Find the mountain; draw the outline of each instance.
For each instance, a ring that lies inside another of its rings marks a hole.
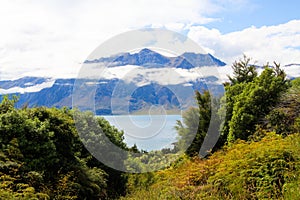
[[[199,54],[187,52],[177,57],[168,57],[149,49],[143,49],[136,53],[122,53],[117,55],[85,61],[83,66],[88,66],[97,67],[97,64],[103,63],[107,66],[107,70],[96,79],[92,78],[72,79],[58,79],[38,77],[25,77],[15,80],[10,80],[0,81],[0,94],[15,94],[19,95],[20,99],[16,106],[20,107],[27,104],[30,107],[36,106],[59,107],[67,106],[72,107],[72,99],[74,96],[75,85],[81,82],[80,89],[83,89],[78,98],[73,101],[77,100],[76,106],[82,110],[90,110],[91,106],[86,102],[90,99],[95,99],[95,110],[97,115],[110,114],[123,114],[129,111],[131,113],[148,109],[152,106],[162,106],[167,110],[179,110],[186,109],[195,104],[193,90],[202,91],[209,88],[214,94],[219,95],[223,93],[223,88],[220,81],[216,76],[207,74],[201,75],[199,71],[204,67],[208,67],[212,69],[225,66],[225,63],[209,54]]]
[[[47,81],[47,78],[37,77],[25,77],[15,80],[10,80],[0,81],[1,87],[3,89],[7,89],[15,87],[25,88],[31,86],[37,85],[38,84],[42,84],[42,83]]]
[[[288,64],[283,67],[291,67],[296,66],[300,66],[300,64],[294,63],[290,63],[292,64]]]
[[[184,56],[185,60],[187,60],[193,65],[197,67],[206,66],[224,66],[227,64],[209,54],[198,54],[190,52],[187,52],[182,55],[183,58]]]
[[[72,107],[72,101],[76,103],[76,107],[82,110],[89,110],[93,109],[98,115],[107,114],[121,114],[147,111],[152,106],[162,106],[168,111],[184,110],[195,104],[194,97],[194,90],[202,91],[208,88],[215,95],[220,95],[224,93],[221,78],[224,74],[217,75],[218,71],[224,73],[228,73],[228,66],[224,67],[225,63],[210,54],[199,54],[188,52],[176,57],[168,57],[149,49],[143,49],[135,53],[122,53],[108,57],[104,57],[85,61],[83,67],[94,69],[99,65],[104,64],[106,70],[100,74],[96,71],[90,72],[93,76],[80,79],[59,79],[40,77],[25,77],[14,80],[4,80],[0,81],[0,95],[11,94],[16,94],[21,98],[16,106],[20,107],[24,105],[32,106],[63,107],[63,106]],[[290,79],[300,76],[300,64],[294,63],[282,67],[285,71]],[[78,89],[80,93],[74,101],[73,97]],[[92,106],[88,103],[91,99],[95,101],[95,105]]]
[[[155,67],[159,66],[164,68],[166,67],[170,67],[186,69],[190,69],[195,67],[210,66],[224,66],[227,64],[214,57],[210,54],[199,54],[188,52],[181,55],[177,57],[167,57],[149,49],[145,48],[137,53],[132,54],[128,53],[124,53],[109,57],[102,58],[91,60],[87,60],[84,62],[85,64],[96,63],[107,63],[108,67],[120,66],[131,65],[143,66],[147,65],[147,67],[155,66]]]

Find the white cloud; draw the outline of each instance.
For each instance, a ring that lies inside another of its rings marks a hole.
[[[23,88],[19,87],[14,87],[7,89],[1,89],[0,87],[0,95],[5,94],[18,93],[25,94],[23,93],[37,92],[43,89],[52,87],[55,81],[50,79],[45,82],[36,85]]]
[[[225,34],[221,34],[221,32],[215,29],[209,29],[202,26],[195,26],[191,27],[188,36],[203,46],[204,46],[207,51],[224,60],[229,64],[238,59],[244,54],[252,58],[260,64],[264,64],[268,62],[272,63],[274,61],[279,62],[283,65],[293,63],[300,63],[300,20],[294,20],[286,23],[274,26],[252,27],[236,32]]]
[[[227,7],[241,5],[245,0],[234,2],[231,0],[224,0],[222,6],[219,1],[207,0],[176,0],[172,1],[166,0],[112,0],[108,1],[100,0],[89,0],[85,1],[77,0],[47,0],[43,1],[33,0],[20,1],[12,0],[2,0],[0,8],[0,79],[15,78],[24,74],[36,74],[64,76],[72,76],[77,74],[81,63],[99,44],[115,35],[119,34],[125,31],[147,26],[154,27],[165,27],[179,32],[187,29],[193,24],[204,24],[217,19],[208,17],[217,12],[224,10],[224,5],[229,6]]]
[[[291,77],[300,77],[300,65],[293,65],[291,66],[284,66],[283,68],[287,75]]]
[[[188,32],[188,36],[197,41],[207,51],[228,63],[240,57],[244,53],[263,63],[275,60],[285,64],[294,62],[299,63],[300,39],[300,21],[292,21],[288,23],[276,26],[258,28],[253,27],[237,32],[222,35],[218,29],[207,29],[202,25],[215,20],[221,20],[211,17],[216,13],[234,8],[239,9],[249,7],[249,0],[176,0],[172,1],[166,0],[112,0],[108,1],[100,0],[67,0],[63,1],[57,0],[47,0],[43,1],[33,0],[20,1],[12,0],[2,0],[0,10],[0,79],[10,79],[28,75],[59,77],[75,77],[80,69],[81,64],[96,47],[106,40],[125,31],[145,27],[164,27],[179,32]]]
[[[197,67],[191,69],[173,68],[150,68],[133,65],[118,66],[116,67],[103,68],[98,64],[86,64],[85,66],[88,72],[88,76],[82,76],[84,77],[88,77],[92,79],[121,79],[128,83],[133,83],[139,86],[150,84],[151,82],[155,82],[161,85],[171,85],[182,84],[187,83],[191,81],[195,81],[200,78],[205,78],[210,76],[214,76],[219,79],[216,83],[220,84],[228,80],[227,74],[231,74],[232,70],[230,66],[221,67],[217,66]],[[93,82],[88,84],[94,84]]]

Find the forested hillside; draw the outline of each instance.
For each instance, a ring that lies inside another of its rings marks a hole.
[[[161,152],[146,152],[133,147],[129,148],[124,142],[123,132],[111,126],[102,118],[96,118],[90,113],[76,110],[40,107],[32,108],[25,107],[18,109],[14,107],[18,97],[3,97],[0,108],[0,199],[148,199],[283,199],[299,199],[300,189],[300,79],[288,80],[278,64],[264,66],[264,70],[259,74],[255,66],[250,64],[251,60],[245,57],[232,65],[234,74],[225,85],[225,95],[220,99],[213,97],[207,92],[196,92],[195,96],[199,107],[191,108],[183,114],[184,122],[178,122],[175,128],[178,133],[178,141],[173,149],[165,149]],[[154,161],[165,168],[159,171],[139,174],[124,173],[110,168],[95,159],[85,148],[82,144],[75,126],[74,115],[80,118],[82,127],[88,129],[90,123],[96,123],[102,128],[103,133],[90,128],[91,140],[98,134],[105,134],[115,144],[125,150],[137,153],[140,157],[134,158],[128,157],[127,162],[121,163],[126,169],[135,168],[146,169],[151,167],[150,155],[154,155]],[[210,124],[215,125],[221,123],[221,127],[214,127],[215,132],[220,130],[220,137],[216,145],[210,150],[205,158],[200,158],[198,154]],[[169,166],[165,163],[181,153],[180,157]],[[191,137],[192,131],[196,131],[196,138]],[[215,111],[216,115],[210,115]]]

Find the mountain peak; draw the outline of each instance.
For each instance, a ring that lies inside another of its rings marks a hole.
[[[143,48],[143,49],[139,51],[139,54],[146,54],[153,53],[158,54],[158,53],[147,48]]]
[[[109,67],[121,66],[130,65],[134,65],[152,67],[158,68],[165,67],[189,69],[196,67],[209,66],[225,66],[226,64],[210,54],[201,54],[192,52],[188,52],[184,53],[180,56],[176,57],[168,57],[161,54],[148,48],[142,48],[139,52],[135,53],[123,53],[109,57],[92,60],[86,60],[85,62],[86,64],[91,63],[101,63],[99,62],[109,63]]]

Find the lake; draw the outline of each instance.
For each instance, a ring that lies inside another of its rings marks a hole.
[[[177,133],[174,127],[177,120],[182,120],[181,115],[114,115],[112,116],[102,116],[112,125],[119,129],[124,131],[124,135],[125,141],[130,147],[136,144],[138,149],[142,149],[148,151],[155,150],[159,150],[165,148],[172,148],[172,143],[176,141]]]

